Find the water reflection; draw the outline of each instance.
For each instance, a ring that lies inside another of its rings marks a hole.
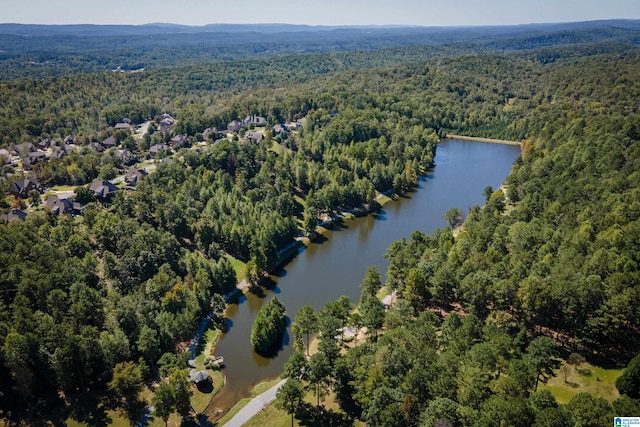
[[[360,283],[368,266],[374,264],[384,274],[387,264],[382,256],[391,242],[402,237],[408,237],[416,228],[429,233],[436,228],[445,226],[444,213],[453,206],[465,210],[470,206],[484,203],[482,192],[487,185],[497,188],[508,174],[511,165],[520,153],[519,147],[472,142],[450,141],[439,146],[436,161],[438,166],[420,178],[419,190],[410,194],[408,198],[389,203],[379,213],[333,225],[334,229],[319,238],[272,277],[274,283],[256,295],[252,293],[239,299],[237,304],[230,305],[226,313],[230,327],[217,344],[216,354],[225,356],[227,384],[212,402],[211,408],[221,407],[226,408],[247,395],[254,384],[264,379],[277,377],[282,371],[284,364],[292,352],[288,334],[274,359],[268,359],[253,353],[249,340],[252,323],[260,307],[277,294],[287,310],[288,316],[293,318],[302,305],[309,304],[318,310],[326,303],[344,295],[357,303]]]

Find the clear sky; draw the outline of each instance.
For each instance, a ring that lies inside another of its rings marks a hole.
[[[640,0],[0,0],[0,22],[47,24],[138,24],[161,22],[194,25],[202,25],[210,23],[285,23],[319,25],[376,25],[395,24],[435,26],[515,24],[550,22],[564,22],[618,18],[640,19]]]

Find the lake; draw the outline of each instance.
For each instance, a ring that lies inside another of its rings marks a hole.
[[[459,208],[466,213],[471,206],[484,204],[483,190],[487,185],[497,189],[507,176],[513,163],[520,153],[519,146],[455,140],[446,140],[438,145],[435,161],[437,166],[422,177],[416,190],[397,200],[389,203],[377,214],[345,221],[343,225],[328,233],[300,253],[273,277],[276,283],[274,288],[259,297],[250,293],[236,304],[230,305],[227,311],[229,328],[217,345],[216,354],[225,357],[227,383],[221,392],[211,401],[207,413],[219,408],[226,411],[240,399],[247,396],[254,385],[266,379],[278,377],[293,350],[287,335],[282,349],[275,358],[266,359],[253,352],[249,340],[252,323],[260,307],[276,295],[283,303],[292,321],[301,305],[309,304],[319,311],[326,303],[346,295],[356,304],[359,298],[359,285],[368,266],[376,264],[384,279],[387,263],[383,256],[387,248],[393,241],[410,235],[414,230],[430,233],[439,227],[445,227],[444,213],[452,207]]]

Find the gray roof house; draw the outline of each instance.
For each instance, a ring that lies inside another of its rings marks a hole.
[[[256,127],[263,127],[267,125],[267,121],[266,118],[259,116],[255,115],[251,115],[246,117],[243,122],[247,127],[251,124],[252,124]]]
[[[51,146],[56,144],[52,138],[43,138],[38,144],[38,148],[42,149],[40,150],[45,150]]]
[[[171,149],[168,145],[164,144],[155,144],[149,148],[150,157],[155,158],[160,151],[170,151]]]
[[[242,129],[246,129],[247,125],[241,121],[235,120],[231,122],[230,122],[227,127],[227,131],[230,133],[234,133],[238,132]]]
[[[22,161],[23,167],[24,169],[29,170],[34,165],[41,162],[48,160],[47,153],[40,151],[35,151],[28,154],[28,156],[24,157]]]
[[[89,145],[89,147],[95,150],[100,153],[101,151],[102,153],[105,149],[103,145],[97,142],[91,142]]]
[[[29,192],[34,190],[39,191],[41,187],[39,183],[36,179],[24,179],[13,183],[10,187],[10,193],[17,197],[27,198]]]
[[[59,160],[63,158],[67,153],[66,152],[66,145],[62,147],[57,147],[57,146],[52,148],[51,153],[49,157],[50,160]]]
[[[96,198],[102,201],[107,201],[111,199],[115,196],[116,192],[121,190],[119,188],[110,182],[105,180],[98,180],[100,179],[94,181],[89,185],[89,189],[93,194]]]
[[[116,140],[114,136],[111,136],[102,141],[102,145],[106,148],[112,148],[117,146],[117,144]]]
[[[147,173],[145,169],[128,169],[125,177],[125,181],[130,185],[132,186],[136,186],[139,181],[145,176],[147,175]]]
[[[258,132],[248,132],[246,135],[246,137],[249,141],[254,142],[259,142],[263,140],[264,139],[264,135],[262,133]]]
[[[273,131],[274,135],[277,135],[283,132],[288,132],[289,130],[286,125],[280,124],[278,124],[273,127]]]
[[[13,146],[12,150],[15,155],[20,156],[26,156],[31,152],[35,151],[36,149],[35,145],[29,142],[27,143],[17,144]]]
[[[13,219],[17,219],[21,221],[24,221],[27,215],[27,213],[21,210],[17,209],[13,209],[6,214],[4,214],[0,215],[0,219],[1,219],[7,224]]]
[[[126,150],[116,150],[115,152],[115,156],[116,156],[120,159],[121,159],[124,165],[129,166],[137,162],[139,160],[138,159],[137,155],[128,150],[124,149]]]
[[[48,208],[56,215],[71,214],[77,214],[85,207],[77,202],[72,201],[70,198],[59,198],[56,196],[51,196],[46,199],[45,206]]]
[[[188,139],[187,135],[181,134],[175,136],[169,141],[169,145],[174,149],[185,147],[188,143]]]

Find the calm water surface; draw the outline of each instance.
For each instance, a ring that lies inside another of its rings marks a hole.
[[[284,364],[292,353],[289,337],[285,337],[285,344],[274,359],[266,359],[253,352],[249,340],[252,323],[260,307],[276,296],[283,302],[292,320],[301,305],[310,304],[317,309],[345,294],[356,303],[359,297],[359,285],[369,265],[376,265],[384,277],[387,263],[383,256],[387,247],[395,240],[408,236],[416,229],[429,233],[435,229],[446,225],[443,215],[449,208],[456,207],[467,213],[470,207],[485,202],[481,192],[488,184],[495,189],[504,181],[514,161],[520,153],[520,148],[516,146],[454,140],[448,140],[438,145],[436,159],[437,166],[421,179],[417,190],[398,201],[387,204],[380,213],[345,222],[343,227],[328,233],[322,243],[313,243],[282,269],[277,275],[274,289],[261,296],[249,294],[238,303],[230,306],[227,315],[230,327],[217,344],[216,354],[225,356],[227,384],[210,405],[208,412],[218,408],[226,410],[241,398],[248,396],[252,386],[263,380],[276,377],[282,372]]]

